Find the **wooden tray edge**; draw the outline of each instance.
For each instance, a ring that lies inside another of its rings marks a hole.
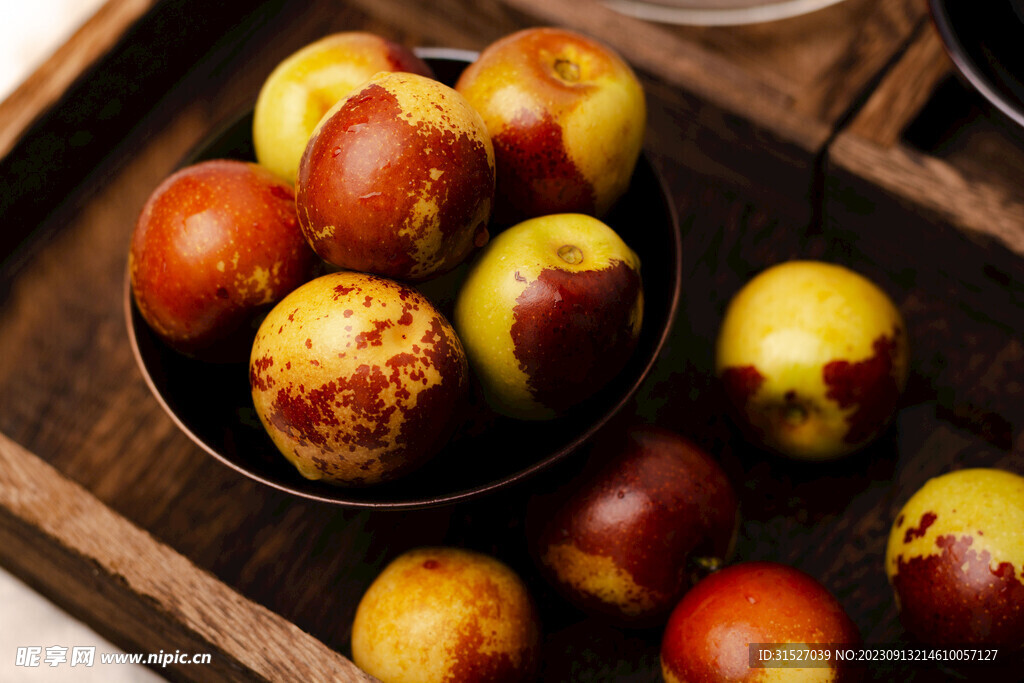
[[[6,156],[33,122],[53,106],[70,86],[116,44],[123,34],[155,4],[156,0],[108,0],[77,31],[15,89],[0,105],[0,158]]]
[[[970,180],[948,163],[899,144],[887,149],[880,147],[853,134],[843,133],[830,146],[829,164],[865,180],[874,186],[947,223],[961,231],[993,239],[1019,256],[1024,256],[1024,204],[1019,197],[1010,196],[1000,188],[980,182]]]
[[[776,136],[782,141],[815,155],[823,150],[831,131],[827,125],[792,110],[787,97],[770,86],[757,80],[738,67],[697,45],[681,39],[656,24],[623,15],[594,0],[582,3],[550,2],[546,0],[503,0],[504,4],[538,20],[583,32],[606,42],[621,53],[629,55],[631,64],[724,110],[732,113]]]
[[[954,68],[947,55],[937,32],[932,22],[927,21],[922,24],[900,58],[887,73],[874,91],[843,132],[859,136],[884,148],[891,147],[896,144],[901,133],[919,113],[933,93],[935,88]]]
[[[100,500],[0,432],[0,562],[70,612],[83,619],[128,652],[212,654],[210,665],[173,665],[159,671],[165,675],[193,681],[374,680],[345,658],[285,619],[242,596],[103,504]]]
[[[895,196],[962,231],[994,239],[1018,255],[1024,256],[1024,197],[1010,194],[1003,187],[968,178],[951,164],[902,143],[899,136],[922,110],[938,86],[954,69],[933,23],[929,21],[924,23],[898,62],[891,68],[856,116],[834,138],[827,149],[828,167],[848,172]]]

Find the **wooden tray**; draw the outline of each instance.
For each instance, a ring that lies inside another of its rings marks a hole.
[[[916,34],[904,54],[885,76],[861,110],[833,141],[829,151],[832,178],[837,186],[842,176],[854,176],[936,220],[951,224],[976,239],[990,240],[1020,255],[1024,255],[1024,194],[1019,179],[1024,168],[1024,131],[983,100],[956,72],[934,25],[928,21]],[[838,186],[825,200],[832,203],[843,190]]]
[[[879,79],[927,19],[926,0],[849,0],[804,16],[765,24],[730,27],[689,27],[656,25],[623,17],[597,2],[549,2],[545,0],[506,0],[506,4],[525,12],[531,22],[551,22],[596,35],[629,56],[630,62],[650,76],[648,91],[656,97],[650,116],[653,129],[650,148],[669,150],[684,166],[743,190],[778,217],[801,227],[814,220],[819,168],[830,139],[858,109]]]
[[[478,49],[514,29],[546,22],[573,26],[611,42],[640,69],[651,98],[649,147],[671,187],[684,227],[684,295],[678,323],[656,370],[625,415],[663,424],[691,436],[718,455],[741,493],[744,519],[737,558],[779,560],[809,571],[837,595],[870,643],[904,642],[882,565],[887,530],[898,508],[927,478],[958,466],[1021,468],[1024,356],[1020,257],[1006,243],[907,192],[905,177],[879,178],[862,158],[919,159],[929,168],[956,168],[953,161],[911,148],[902,127],[880,142],[871,112],[900,73],[934,74],[905,107],[905,122],[931,114],[926,102],[941,94],[925,40],[928,24],[923,1],[850,0],[815,14],[767,26],[726,29],[663,28],[620,17],[596,3],[526,0],[504,2],[363,0],[246,3],[237,15],[206,15],[196,0],[132,3],[113,0],[107,8],[133,10],[140,19],[118,22],[102,58],[90,62],[52,107],[19,126],[0,168],[4,182],[0,330],[0,562],[130,652],[211,652],[211,666],[169,667],[159,673],[180,680],[361,680],[347,659],[350,621],[363,590],[388,560],[413,545],[448,542],[493,553],[520,571],[534,590],[545,617],[544,680],[658,680],[658,632],[615,629],[573,612],[548,591],[526,554],[521,520],[530,495],[570,475],[580,458],[490,500],[431,510],[399,513],[352,511],[296,500],[245,479],[208,457],[177,430],[149,393],[132,360],[120,304],[124,262],[133,223],[146,197],[200,139],[251,104],[264,78],[278,61],[325,32],[363,28],[415,45]],[[724,419],[712,373],[712,343],[727,300],[751,275],[769,264],[794,256],[825,257],[854,266],[884,285],[906,315],[913,348],[912,381],[895,425],[877,444],[853,458],[817,467],[783,462],[748,449]],[[868,668],[869,680],[944,680],[949,672],[918,666]]]

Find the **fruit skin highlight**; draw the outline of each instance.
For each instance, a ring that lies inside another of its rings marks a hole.
[[[861,642],[858,630],[836,598],[813,577],[795,568],[772,562],[744,562],[720,570],[703,579],[686,594],[673,611],[665,628],[660,653],[663,676],[666,683],[748,681],[785,683],[789,681],[833,683],[860,679],[860,671],[855,664],[832,663],[829,667],[773,668],[750,668],[749,643],[792,644],[797,651],[813,648],[815,643],[856,646]]]
[[[895,411],[908,374],[908,347],[906,327],[898,310],[883,291],[866,278],[842,266],[814,261],[791,261],[771,267],[749,281],[729,302],[716,342],[716,369],[738,422],[751,440],[784,455],[800,459],[819,460],[844,456],[868,444],[885,428]]]
[[[292,188],[258,164],[220,159],[197,163],[175,172],[154,189],[142,208],[133,232],[128,265],[133,297],[144,320],[163,341],[180,352],[206,360],[226,361],[245,360],[260,316],[292,290],[312,278],[319,261],[304,240],[296,219]]]
[[[477,257],[460,290],[455,304],[454,323],[490,406],[499,413],[519,419],[549,419],[563,413],[599,390],[622,370],[635,348],[643,316],[643,293],[639,259],[612,229],[599,220],[583,214],[559,214],[527,220],[500,233]]]
[[[463,349],[448,321],[415,289],[384,278],[360,273],[342,271],[319,277],[295,290],[271,311],[261,325],[252,348],[249,373],[253,401],[259,419],[277,448],[305,477],[339,485],[360,486],[393,479],[423,464],[442,449],[459,423],[468,386],[468,369]]]
[[[509,681],[532,680],[536,675],[539,657],[540,628],[534,602],[525,584],[511,568],[493,557],[474,551],[449,547],[411,549],[393,560],[372,583],[358,605],[352,628],[351,645],[355,665],[386,683],[407,683]]]
[[[536,509],[539,530],[531,541],[542,572],[568,601],[590,614],[629,626],[648,626],[662,622],[691,584],[691,574],[697,567],[720,566],[730,556],[739,524],[738,501],[726,474],[709,455],[675,432],[649,425],[636,424],[623,429],[606,430],[597,437],[587,460],[598,465],[573,480],[553,495],[555,505]]]
[[[907,501],[894,521],[888,541],[885,563],[886,574],[893,588],[904,627],[916,640],[933,645],[981,645],[998,646],[1019,651],[1024,648],[1024,476],[992,468],[974,468],[954,471],[929,480]]]
[[[578,212],[602,217],[626,190],[642,147],[646,124],[646,106],[643,88],[631,68],[614,50],[582,34],[559,28],[532,28],[513,33],[489,45],[460,77],[455,86],[481,114],[495,146],[498,179],[495,218],[499,223],[508,224],[541,215]]]
[[[481,118],[458,92],[437,81],[410,73],[383,73],[360,86],[327,113],[310,138],[299,167],[296,188],[297,213],[304,235],[318,255],[336,267],[377,274],[405,281],[419,282],[449,271],[486,243],[494,191],[494,152]]]
[[[310,136],[323,115],[339,100],[379,72],[402,71],[432,77],[432,69],[409,48],[371,33],[354,31],[329,35],[303,47],[278,64],[263,84],[254,107],[253,140],[257,161],[290,184],[294,185],[300,160]]]

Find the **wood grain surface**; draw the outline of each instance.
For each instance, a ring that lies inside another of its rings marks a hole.
[[[817,219],[812,209],[820,162],[833,134],[854,114],[915,32],[927,21],[926,3],[919,0],[848,0],[815,13],[778,22],[732,27],[691,27],[655,25],[618,14],[595,0],[569,3],[544,0],[503,0],[505,4],[529,15],[531,23],[555,23],[596,36],[629,57],[632,64],[652,78],[648,85],[669,105],[664,119],[652,112],[652,126],[676,137],[670,142],[660,138],[650,148],[661,149],[668,144],[687,165],[735,184],[748,185],[761,204],[770,203],[779,217],[799,226]]]
[[[919,207],[961,227],[998,240],[1007,247],[1024,256],[1024,199],[1015,188],[1008,188],[1002,183],[994,183],[973,179],[949,162],[906,146],[883,149],[856,136],[839,136],[832,148],[830,158],[836,167],[869,179],[878,187],[907,199]]]
[[[185,681],[269,681],[322,679],[324,672],[334,671],[333,680],[357,682],[373,680],[344,658],[281,617],[245,599],[102,504],[97,498],[0,434],[0,549],[5,564],[78,615],[102,625],[106,635],[132,651],[153,653],[152,644],[161,641],[160,651],[211,655],[210,664],[180,665],[173,671]]]
[[[952,75],[952,64],[932,23],[923,24],[895,65],[887,71],[866,103],[829,146],[828,158],[831,168],[869,180],[878,190],[895,196],[982,239],[993,239],[1014,252],[1024,255],[1024,193],[1018,180],[1024,168],[1024,134]]]
[[[620,15],[595,0],[571,3],[536,0],[504,0],[508,4],[544,21],[572,27],[605,39],[640,68],[762,126],[813,153],[820,152],[839,120],[855,106],[870,84],[903,47],[906,39],[925,18],[924,4],[915,0],[883,2],[846,1],[818,13],[781,22],[725,28],[659,26]]]
[[[897,142],[910,121],[919,113],[934,91],[937,84],[952,71],[952,64],[947,55],[937,32],[929,22],[919,27],[915,38],[895,66],[885,74],[883,82],[872,93],[851,123],[844,131],[875,143],[882,147],[890,147]]]
[[[279,638],[305,632],[334,652],[347,656],[351,620],[360,595],[388,560],[412,546],[452,543],[492,553],[523,574],[541,605],[545,633],[542,678],[548,681],[657,681],[659,630],[623,630],[586,617],[561,602],[541,580],[528,553],[524,521],[531,497],[571,477],[585,455],[493,497],[456,506],[401,513],[352,511],[295,499],[238,475],[200,451],[163,413],[134,366],[121,307],[125,260],[133,223],[148,194],[205,135],[251,104],[269,70],[293,50],[330,31],[363,28],[411,45],[477,48],[516,28],[557,21],[604,35],[629,57],[635,48],[651,103],[648,149],[666,179],[681,218],[684,238],[684,301],[664,354],[622,419],[655,422],[686,434],[718,456],[741,494],[743,519],[736,559],[771,559],[792,564],[819,578],[842,602],[869,644],[906,643],[882,564],[888,529],[899,506],[928,478],[959,466],[996,466],[1022,472],[1024,413],[1024,276],[1019,256],[998,242],[950,225],[943,215],[919,217],[917,205],[838,155],[830,170],[825,216],[818,222],[814,177],[827,143],[880,82],[923,20],[923,3],[849,0],[827,11],[770,28],[663,30],[572,9],[576,3],[362,0],[261,3],[214,38],[200,28],[173,53],[194,55],[160,96],[131,102],[132,125],[114,128],[96,118],[82,124],[105,146],[67,187],[54,183],[6,209],[23,231],[10,241],[0,273],[0,432],[6,435],[0,454],[17,465],[0,477],[0,532],[21,544],[2,559],[125,645],[158,649],[176,643],[208,644],[235,665],[266,678],[288,664],[288,647],[245,659],[244,650],[265,648],[258,631],[204,612],[171,584],[151,584],[174,567],[195,581],[194,596],[216,595],[229,616],[264,614]],[[912,378],[896,421],[881,440],[857,456],[817,467],[784,461],[749,448],[727,421],[713,373],[712,344],[726,303],[748,278],[768,265],[793,257],[823,258],[848,264],[873,278],[892,295],[906,318],[912,347]],[[45,501],[28,493],[52,488],[87,507],[100,525],[76,545],[67,540],[71,522],[48,519]],[[87,571],[58,572],[63,554],[79,563],[101,561],[101,576],[135,578],[77,608],[59,581],[89,587]],[[967,674],[930,665],[867,667],[867,680],[943,680]],[[23,137],[0,168],[10,175],[61,122],[60,111]],[[171,27],[181,11],[196,21],[196,2],[160,4],[147,19]],[[102,539],[123,523],[143,548],[137,561]],[[725,79],[738,70],[737,82],[758,84],[745,106],[707,75]],[[120,603],[147,626],[125,635],[111,627]],[[314,662],[333,662],[332,654],[296,635]],[[152,598],[174,603],[145,622]],[[103,74],[143,68],[115,59]],[[23,446],[61,473],[53,479]],[[778,121],[807,122],[804,131],[786,130]],[[311,670],[308,681],[338,674]],[[152,547],[166,559],[152,565]]]

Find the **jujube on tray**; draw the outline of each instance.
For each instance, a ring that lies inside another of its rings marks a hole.
[[[600,433],[588,452],[590,468],[554,493],[555,504],[536,503],[533,515],[539,517],[530,541],[543,573],[570,602],[588,613],[628,626],[648,626],[661,623],[691,585],[691,577],[719,567],[731,556],[739,521],[737,497],[727,476],[711,456],[676,432],[644,424],[635,424],[625,428],[609,428]]]
[[[352,629],[352,651],[355,664],[386,683],[428,683],[450,681],[481,683],[488,681],[526,681],[534,679],[539,665],[540,629],[537,611],[528,588],[515,571],[497,559],[483,553],[452,547],[416,548],[394,558],[373,581],[359,602]]]
[[[714,573],[697,583],[675,607],[665,628],[661,648],[662,673],[666,682],[705,681],[711,683],[738,681],[795,680],[825,683],[859,680],[862,671],[856,663],[838,661],[834,658],[816,660],[811,666],[753,667],[750,648],[760,645],[774,654],[787,653],[795,659],[808,649],[833,646],[856,646],[862,643],[857,628],[836,598],[815,578],[795,568],[773,562],[741,562]]]
[[[716,340],[716,368],[738,422],[753,442],[790,457],[809,460],[822,460],[846,455],[866,446],[880,434],[894,415],[908,375],[908,342],[905,324],[896,306],[881,288],[862,275],[840,265],[815,261],[789,261],[770,267],[746,283],[729,303]]]
[[[884,567],[899,606],[901,622],[914,638],[926,644],[954,646],[973,645],[1001,646],[1012,652],[1024,649],[1024,477],[1007,471],[989,468],[967,468],[932,478],[910,497],[894,520],[889,537]]]

